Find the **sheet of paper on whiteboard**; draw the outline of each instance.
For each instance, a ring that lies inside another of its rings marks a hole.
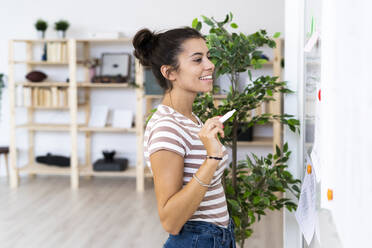
[[[302,184],[300,197],[297,209],[295,215],[297,221],[306,241],[309,246],[314,235],[318,217],[316,207],[316,185],[315,174],[312,170],[310,174],[306,169],[304,180]]]

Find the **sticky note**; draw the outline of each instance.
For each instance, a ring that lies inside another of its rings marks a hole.
[[[328,188],[327,195],[328,201],[332,201],[333,199],[333,190],[329,189]]]
[[[308,165],[307,166],[307,173],[310,174],[311,174],[312,170],[312,168],[310,164]]]
[[[318,98],[320,102],[321,100],[321,89],[319,89],[318,94]]]

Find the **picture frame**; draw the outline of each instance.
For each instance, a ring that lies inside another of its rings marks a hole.
[[[100,76],[103,77],[112,77],[119,78],[123,81],[127,81],[130,79],[131,65],[131,53],[122,52],[120,53],[103,53],[102,55],[100,69]]]

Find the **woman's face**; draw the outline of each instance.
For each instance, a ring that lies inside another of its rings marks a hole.
[[[179,69],[175,72],[172,73],[173,80],[173,85],[174,89],[179,88],[191,92],[195,93],[202,92],[207,92],[212,91],[213,87],[213,79],[214,65],[209,59],[209,50],[204,40],[200,38],[195,38],[193,39],[189,39],[184,42],[182,46],[183,51],[179,54],[178,58],[179,64]]]

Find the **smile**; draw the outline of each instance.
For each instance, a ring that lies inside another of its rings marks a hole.
[[[208,75],[208,76],[201,77],[198,79],[203,80],[212,80],[212,75]]]

